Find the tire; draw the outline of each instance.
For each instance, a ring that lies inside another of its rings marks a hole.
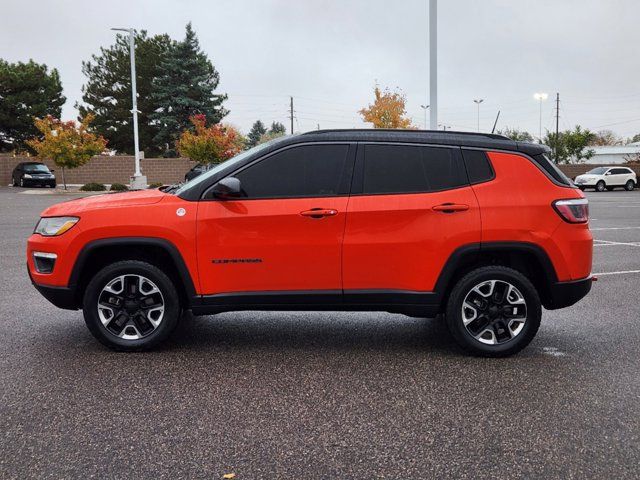
[[[601,181],[598,181],[595,187],[595,190],[598,192],[604,192],[606,188],[606,185],[604,181],[600,180]]]
[[[108,265],[97,273],[90,281],[85,291],[83,301],[83,312],[86,325],[95,338],[107,347],[121,351],[139,351],[151,349],[165,340],[175,328],[181,315],[181,309],[177,290],[170,278],[159,268],[143,261],[127,260]],[[138,296],[128,295],[126,291],[132,291]],[[150,306],[140,307],[143,303],[148,301]],[[98,309],[100,299],[102,307]]]
[[[635,187],[635,182],[632,180],[628,180],[625,185],[625,190],[629,191],[633,191]]]
[[[20,178],[19,183],[20,187],[25,188],[25,185],[24,178]]]
[[[446,323],[451,334],[459,345],[467,352],[474,355],[488,357],[504,357],[517,353],[528,345],[537,333],[540,325],[542,308],[538,292],[528,278],[514,269],[500,266],[487,266],[473,270],[458,281],[449,295],[446,311]],[[476,298],[481,302],[485,302],[484,308],[462,308]],[[520,312],[517,316],[505,318],[506,309]],[[502,303],[494,303],[494,295],[503,296]],[[474,317],[473,310],[476,317],[465,325],[465,318]]]

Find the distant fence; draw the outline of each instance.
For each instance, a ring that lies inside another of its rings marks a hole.
[[[612,166],[612,164],[570,164],[566,165],[559,165],[560,169],[569,177],[573,179],[577,176],[583,174],[592,169],[603,166],[603,167]],[[621,165],[617,164],[615,166],[623,166],[631,168],[636,174],[640,179],[640,164],[625,164]]]
[[[66,182],[70,184],[83,184],[91,182],[106,183],[129,183],[130,177],[134,171],[134,156],[96,156],[83,166],[75,169],[65,169]],[[196,164],[192,160],[185,158],[149,158],[141,160],[141,168],[144,175],[146,175],[149,183],[162,183],[169,184],[183,181],[185,173]],[[0,185],[6,185],[11,183],[11,175],[13,170],[18,163],[28,161],[35,161],[34,157],[28,157],[5,155],[0,155]],[[56,170],[57,182],[62,183],[62,170],[49,161],[44,161],[49,167]]]
[[[134,171],[134,156],[98,156],[93,158],[85,165],[78,168],[65,170],[66,182],[72,184],[83,184],[91,182],[108,183],[128,183]],[[149,183],[162,183],[169,184],[183,181],[185,173],[196,164],[192,160],[185,158],[149,158],[141,160],[141,168]],[[14,168],[18,163],[26,161],[34,161],[34,157],[23,157],[7,155],[0,155],[0,185],[8,185],[11,181],[11,175]],[[594,168],[608,165],[586,164],[571,164],[558,166],[568,177],[573,178]],[[61,169],[57,167],[51,162],[44,161],[49,167],[55,169],[58,182],[62,183]],[[640,178],[640,164],[625,165],[634,170]]]

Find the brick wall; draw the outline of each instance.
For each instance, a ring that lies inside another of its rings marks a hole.
[[[68,184],[83,184],[91,182],[106,183],[129,183],[130,177],[134,171],[134,156],[96,156],[83,166],[75,169],[65,169],[65,177]],[[183,181],[185,173],[196,163],[186,158],[150,158],[141,160],[142,173],[146,175],[149,183],[159,182],[168,184]],[[31,157],[15,157],[3,154],[0,158],[0,185],[10,184],[12,171],[18,163],[26,161],[35,161]],[[59,183],[62,183],[62,170],[49,161],[44,161],[49,167],[56,170],[55,174]]]
[[[130,156],[97,156],[85,165],[76,169],[65,170],[65,176],[68,184],[84,184],[90,182],[107,183],[127,183],[134,170],[134,158]],[[186,172],[196,164],[187,158],[175,158],[171,159],[159,158],[141,159],[142,172],[147,176],[149,184],[158,182],[168,184],[175,183],[183,180]],[[24,161],[35,161],[31,157],[15,157],[8,155],[0,155],[0,185],[8,185],[11,181],[11,173],[17,164]],[[599,166],[609,166],[607,165],[585,164],[572,164],[558,166],[566,175],[572,179],[579,175]],[[61,169],[57,167],[51,162],[44,161],[49,167],[55,169],[58,182],[61,183]],[[640,164],[624,165],[632,168],[640,178]]]
[[[607,164],[571,164],[567,165],[559,165],[559,167],[569,178],[573,179],[577,176],[583,174],[592,169],[602,166],[607,167],[613,165]],[[624,164],[623,166],[631,168],[640,178],[640,164]]]

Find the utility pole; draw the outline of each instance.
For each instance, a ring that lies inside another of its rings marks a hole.
[[[559,108],[560,104],[559,93],[557,93],[556,96],[556,134],[554,144],[554,159],[557,165],[558,161],[558,153],[559,131]]]
[[[480,104],[485,100],[483,99],[475,99],[473,100],[477,105],[477,131],[480,132]]]
[[[294,111],[293,102],[293,98],[291,95],[290,100],[290,132],[293,136],[294,130]]]
[[[131,189],[145,189],[147,186],[147,178],[141,174],[139,145],[138,124],[138,119],[136,77],[135,54],[135,30],[132,28],[113,28],[110,30],[128,32],[129,36],[130,61],[131,75],[132,101],[132,106],[134,137],[134,147],[135,169],[134,176],[130,178]]]
[[[430,96],[429,100],[430,104],[430,129],[437,130],[438,124],[438,118],[437,111],[438,107],[437,88],[437,0],[429,0],[429,71],[430,79],[429,83],[430,87]]]

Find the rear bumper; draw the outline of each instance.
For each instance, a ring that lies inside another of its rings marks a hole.
[[[576,303],[590,292],[593,280],[592,276],[580,280],[561,282],[556,282],[550,286],[550,295],[547,301],[544,305],[545,309],[551,310],[558,309],[570,306]]]

